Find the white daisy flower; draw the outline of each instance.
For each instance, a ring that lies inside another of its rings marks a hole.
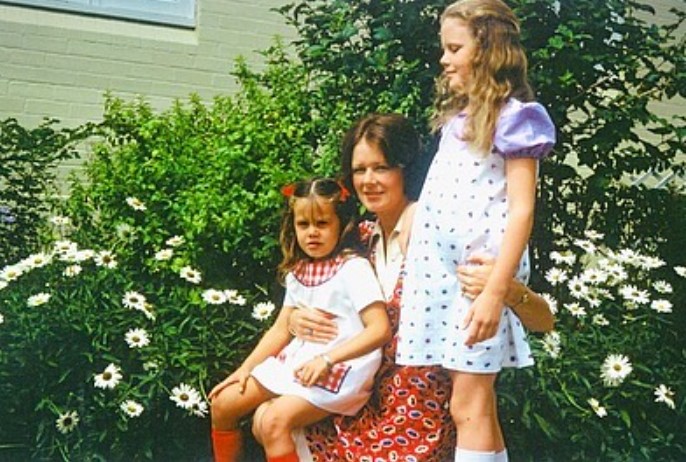
[[[558,268],[555,267],[548,270],[545,275],[545,278],[551,285],[555,286],[565,281],[568,277],[566,272]]]
[[[152,304],[145,302],[142,307],[138,307],[137,309],[141,311],[145,315],[147,319],[153,321],[157,318],[156,317]]]
[[[50,223],[56,226],[67,226],[71,224],[71,219],[68,217],[63,216],[59,215],[54,215],[56,216],[53,216],[49,219]]]
[[[146,346],[150,344],[150,339],[149,335],[145,329],[138,328],[134,329],[130,329],[125,335],[126,342],[130,348],[141,348]]]
[[[642,304],[648,304],[650,300],[649,299],[649,294],[647,291],[638,289],[635,285],[626,285],[621,287],[619,291],[621,296],[626,300],[632,303],[641,305]]]
[[[674,399],[675,393],[668,387],[663,384],[661,384],[655,388],[654,393],[655,397],[655,402],[663,402],[672,409],[675,409],[675,404]]]
[[[137,211],[145,211],[147,208],[145,204],[142,201],[135,197],[129,197],[126,199],[126,203],[132,208]]]
[[[110,269],[117,268],[118,263],[114,254],[110,251],[101,251],[94,257],[94,261],[97,266],[101,266]]]
[[[143,295],[137,292],[133,291],[127,291],[124,296],[122,302],[124,306],[130,309],[134,309],[143,310],[145,309],[146,299]]]
[[[159,363],[153,360],[151,360],[143,363],[143,369],[146,371],[151,371],[158,370],[160,366],[159,367]]]
[[[160,261],[164,261],[169,260],[172,258],[173,254],[173,249],[169,248],[166,248],[156,252],[154,259]]]
[[[252,313],[252,317],[260,321],[264,321],[264,320],[268,319],[275,309],[275,305],[271,302],[262,302],[255,305]]]
[[[597,285],[605,282],[608,278],[608,274],[604,271],[599,269],[593,268],[589,268],[582,273],[580,277],[583,282],[587,284],[593,285]]]
[[[84,262],[94,258],[96,255],[94,251],[89,249],[84,249],[86,250],[80,250],[76,252],[74,256],[74,260],[77,262]]]
[[[27,303],[28,307],[35,307],[46,304],[49,300],[51,296],[49,293],[42,292],[29,297]]]
[[[644,269],[649,270],[659,268],[666,265],[665,261],[659,258],[650,256],[641,256],[638,260],[638,266]]]
[[[599,326],[605,326],[609,325],[609,321],[607,319],[603,314],[599,313],[595,314],[592,318],[592,323]]]
[[[606,387],[612,387],[620,385],[631,372],[632,372],[633,368],[627,356],[617,354],[609,354],[601,367],[601,377]]]
[[[200,272],[188,266],[184,266],[180,271],[180,276],[187,281],[196,284],[200,283],[202,279]]]
[[[558,358],[560,354],[561,348],[561,339],[560,334],[556,331],[552,331],[545,334],[542,340],[543,345],[543,349],[553,358]]]
[[[8,286],[8,282],[1,279],[0,280],[0,291]]]
[[[112,389],[116,387],[123,377],[121,373],[121,369],[117,366],[112,363],[111,362],[101,374],[97,374],[94,378],[94,383],[95,387],[105,389]]]
[[[63,240],[54,242],[53,248],[54,252],[59,255],[64,255],[76,253],[78,249],[77,244],[71,241],[67,240]]]
[[[658,293],[665,294],[672,293],[673,289],[672,285],[667,282],[663,280],[658,280],[653,283],[653,287]]]
[[[593,241],[598,240],[604,238],[604,234],[593,230],[585,230],[584,233],[585,237]]]
[[[140,416],[144,410],[144,407],[139,403],[133,400],[128,400],[121,403],[120,408],[126,415],[132,418],[135,418]]]
[[[222,304],[227,302],[227,298],[223,291],[213,289],[209,289],[202,292],[202,297],[205,302],[209,304],[217,305]]]
[[[181,245],[185,242],[185,239],[181,236],[176,235],[172,237],[168,239],[167,238],[166,244],[172,247],[177,247]]]
[[[115,227],[115,232],[119,239],[126,240],[130,239],[135,233],[135,229],[130,225],[126,223],[120,223]]]
[[[198,391],[186,384],[182,383],[178,386],[173,388],[170,399],[175,402],[177,406],[188,410],[192,410],[194,406],[198,406],[201,401],[200,395]]]
[[[652,301],[651,306],[652,309],[659,313],[671,313],[672,311],[672,303],[667,300],[661,299],[660,300],[656,300]]]
[[[4,322],[4,315],[0,314],[0,324],[3,324]]]
[[[589,289],[582,280],[579,276],[576,276],[570,280],[567,284],[571,296],[577,299],[581,299],[586,297],[589,293]]]
[[[541,296],[548,304],[550,308],[552,314],[557,314],[558,310],[558,303],[556,299],[551,295],[547,293],[542,293]]]
[[[586,252],[590,254],[594,253],[597,249],[596,245],[594,243],[589,240],[578,239],[574,239],[573,244],[577,246]]]
[[[59,432],[63,434],[67,434],[71,432],[75,429],[79,422],[79,417],[77,411],[68,411],[68,412],[60,414],[56,420],[56,427]]]
[[[12,282],[16,280],[24,273],[24,269],[18,265],[11,265],[4,267],[0,273],[0,280],[7,282]]]
[[[639,261],[640,255],[636,252],[630,249],[623,249],[618,253],[613,254],[617,261],[628,264],[635,265]]]
[[[580,305],[581,304],[574,302],[576,303],[572,303],[564,304],[565,309],[569,311],[571,315],[577,318],[581,318],[585,316],[587,313],[586,314],[586,309]]]
[[[573,265],[576,261],[576,255],[568,251],[563,253],[555,251],[550,253],[550,257],[554,262],[558,264],[562,264]]]
[[[50,263],[52,260],[52,255],[41,252],[28,256],[24,261],[26,265],[29,269],[33,269],[43,267]]]
[[[243,296],[239,294],[237,290],[225,290],[224,293],[229,303],[240,306],[244,306],[247,302],[247,300]]]
[[[207,416],[208,412],[208,406],[206,402],[204,401],[198,401],[190,410],[191,413],[196,416],[199,417],[203,418]]]
[[[615,283],[623,281],[628,278],[628,274],[625,270],[622,265],[614,263],[605,267],[605,270],[611,281],[611,282]]]
[[[604,406],[601,406],[599,401],[598,400],[594,398],[590,398],[587,402],[591,407],[598,417],[602,418],[607,416],[607,411]]]
[[[686,277],[686,267],[682,266],[676,266],[675,265],[674,270],[677,274],[678,275],[682,277]]]
[[[73,264],[75,265],[70,265],[65,268],[63,272],[64,276],[69,277],[74,277],[81,273],[82,271],[82,267],[77,264]]]
[[[589,293],[585,299],[589,304],[592,308],[597,308],[602,304],[602,300],[599,297],[597,293]]]

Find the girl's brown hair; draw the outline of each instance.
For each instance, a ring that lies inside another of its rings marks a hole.
[[[340,232],[338,242],[330,257],[336,256],[342,253],[361,254],[364,250],[361,243],[357,222],[358,212],[353,200],[349,197],[350,193],[339,181],[329,178],[316,178],[308,180],[301,181],[288,185],[282,189],[286,198],[286,209],[283,216],[280,235],[280,241],[283,258],[277,269],[279,280],[283,282],[287,273],[292,270],[301,261],[310,257],[298,245],[295,229],[294,218],[294,205],[296,200],[308,200],[313,202],[313,206],[318,206],[322,202],[332,204],[340,222]]]
[[[442,75],[437,81],[437,94],[435,102],[435,113],[432,123],[434,130],[438,130],[453,116],[469,106],[471,110],[465,125],[464,138],[478,151],[486,153],[491,151],[497,120],[501,110],[508,98],[514,97],[524,102],[533,101],[533,93],[527,79],[527,61],[526,54],[520,42],[519,22],[511,9],[502,0],[459,0],[446,7],[441,17],[441,25],[448,19],[460,19],[466,23],[477,43],[476,49],[472,64],[471,84],[463,91],[456,91],[449,88],[447,79]]]

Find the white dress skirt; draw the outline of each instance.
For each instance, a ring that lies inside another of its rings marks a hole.
[[[371,264],[364,258],[354,257],[340,257],[330,260],[303,263],[286,277],[286,292],[284,305],[301,309],[317,308],[325,311],[334,317],[338,327],[338,337],[326,344],[308,342],[295,338],[277,355],[267,359],[253,369],[252,376],[263,386],[275,394],[299,396],[316,406],[332,413],[347,415],[355,415],[370,397],[374,382],[374,376],[381,362],[381,350],[377,349],[363,356],[335,364],[328,375],[311,387],[304,387],[297,381],[294,372],[298,367],[318,355],[327,353],[361,332],[364,328],[359,312],[374,302],[385,300]]]

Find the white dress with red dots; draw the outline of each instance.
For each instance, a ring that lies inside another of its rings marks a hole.
[[[458,114],[443,127],[440,145],[431,166],[417,206],[406,263],[405,291],[403,295],[396,362],[407,365],[439,365],[447,369],[475,373],[496,373],[503,367],[522,367],[534,364],[522,324],[510,308],[504,307],[497,333],[494,337],[471,346],[464,345],[468,331],[462,327],[463,320],[473,301],[462,295],[456,272],[457,265],[466,264],[471,254],[484,253],[497,256],[502,243],[508,214],[505,168],[505,159],[527,157],[539,159],[549,153],[555,141],[555,129],[545,109],[538,103],[524,103],[512,98],[504,107],[497,122],[492,151],[487,155],[474,152],[462,136],[466,115]],[[529,274],[528,255],[525,250],[517,276],[520,280],[526,280]]]

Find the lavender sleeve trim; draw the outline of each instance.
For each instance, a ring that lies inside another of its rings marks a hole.
[[[531,146],[525,147],[518,150],[508,152],[504,152],[496,148],[495,147],[495,152],[504,158],[507,159],[530,158],[541,159],[547,156],[552,150],[554,143],[549,142]]]

